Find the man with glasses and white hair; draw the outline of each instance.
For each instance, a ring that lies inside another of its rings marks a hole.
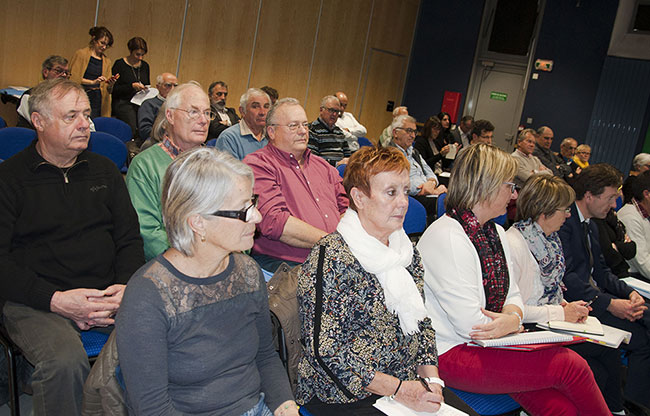
[[[268,95],[262,90],[255,88],[250,88],[241,96],[239,110],[242,115],[242,119],[236,124],[224,130],[219,136],[217,140],[216,147],[220,150],[228,152],[241,161],[247,155],[267,145],[268,141],[264,134],[264,130],[266,123],[267,114],[271,105],[271,101]]]
[[[144,101],[138,110],[138,128],[140,135],[140,139],[144,141],[152,137],[153,126],[159,110],[165,101],[168,94],[179,84],[176,76],[170,73],[162,73],[156,77],[156,87],[159,92],[157,96]]]
[[[30,99],[31,119],[38,137],[27,148],[0,164],[0,304],[4,305],[2,311],[4,328],[34,368],[32,380],[34,415],[80,415],[84,382],[90,371],[88,359],[80,339],[80,332],[93,328],[113,326],[127,280],[145,262],[136,214],[133,209],[121,174],[112,161],[87,150],[90,135],[89,124],[91,109],[86,93],[80,85],[66,79],[46,80],[33,89]]]
[[[321,101],[319,118],[312,122],[309,127],[309,142],[308,147],[314,154],[320,156],[333,166],[337,166],[341,164],[346,164],[351,152],[346,138],[343,131],[335,124],[343,112],[338,97],[330,95],[325,97]]]
[[[348,201],[339,173],[323,159],[315,156],[307,147],[309,138],[309,125],[305,111],[295,98],[284,98],[277,101],[267,115],[267,131],[269,145],[245,157],[243,161],[252,168],[255,176],[254,193],[259,195],[258,208],[262,215],[262,221],[257,225],[258,233],[252,251],[252,256],[263,269],[273,272],[283,261],[293,266],[304,262],[312,247],[319,239],[335,230],[341,216],[348,207]]]
[[[58,78],[70,79],[70,73],[67,59],[57,55],[51,55],[43,61],[41,74],[44,81]],[[30,114],[28,102],[32,89],[29,89],[22,94],[17,107],[18,118],[17,127],[21,127],[33,129],[34,128],[30,120]]]
[[[427,220],[429,224],[435,220],[437,209],[437,196],[447,191],[445,185],[440,185],[437,177],[431,168],[417,150],[412,146],[417,132],[416,119],[408,115],[400,115],[394,119],[391,125],[392,129],[392,139],[389,145],[396,147],[405,154],[410,164],[410,187],[409,194],[423,204],[427,212]]]
[[[134,207],[138,215],[140,230],[144,243],[145,257],[147,261],[155,257],[169,248],[167,236],[162,217],[161,204],[161,194],[162,180],[167,166],[182,152],[199,146],[206,140],[210,122],[215,118],[215,114],[211,112],[209,98],[197,83],[187,83],[174,88],[167,98],[161,108],[165,117],[162,127],[164,133],[161,142],[144,150],[133,159],[126,176],[126,183]]]

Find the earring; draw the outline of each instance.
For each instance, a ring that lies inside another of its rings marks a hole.
[[[201,242],[205,242],[206,240],[206,239],[205,235],[201,235],[200,238],[201,238]]]

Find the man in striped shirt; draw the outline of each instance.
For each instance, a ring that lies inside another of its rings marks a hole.
[[[335,124],[342,113],[342,109],[339,100],[336,96],[330,95],[325,97],[321,100],[320,113],[318,119],[311,123],[309,127],[309,139],[308,146],[313,154],[320,156],[333,166],[337,166],[341,164],[347,164],[347,160],[351,153],[348,143],[342,130]]]

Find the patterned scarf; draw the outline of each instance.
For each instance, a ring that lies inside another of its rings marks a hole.
[[[552,233],[550,236],[546,236],[540,226],[531,219],[516,222],[513,226],[520,232],[537,262],[541,273],[540,279],[543,287],[543,296],[535,302],[540,306],[550,304],[556,305],[561,303],[563,298],[562,294],[563,286],[562,281],[566,268],[561,242],[557,232]]]
[[[487,221],[482,227],[474,214],[469,210],[460,211],[453,208],[447,215],[459,222],[477,251],[481,265],[482,278],[486,299],[486,309],[495,312],[501,312],[507,296],[509,285],[509,273],[505,256],[496,227],[493,221]]]

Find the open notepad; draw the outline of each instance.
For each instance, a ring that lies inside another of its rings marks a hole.
[[[548,325],[550,329],[569,331],[578,334],[587,334],[604,335],[604,331],[603,327],[598,318],[592,316],[588,316],[586,321],[582,323],[574,323],[565,321],[555,320],[549,321]]]
[[[629,286],[638,291],[642,296],[646,298],[650,298],[650,283],[645,282],[641,280],[631,277],[628,277],[621,279],[623,281]]]
[[[467,416],[467,413],[461,411],[443,402],[438,412],[433,413],[429,412],[418,412],[407,407],[397,401],[396,401],[384,396],[376,401],[373,406],[385,414],[391,416],[431,416],[435,415],[440,416]]]
[[[497,339],[479,340],[474,340],[468,345],[475,344],[484,347],[492,347],[514,349],[531,350],[536,348],[522,348],[523,346],[532,345],[580,342],[583,338],[579,337],[575,337],[571,335],[558,333],[550,331],[538,331],[536,332],[527,332],[509,335]]]
[[[621,343],[629,343],[631,338],[632,333],[620,329],[603,324],[601,324],[603,329],[604,335],[586,334],[581,333],[584,337],[586,341],[606,346],[612,348],[618,348]],[[537,327],[545,329],[549,329],[548,324],[538,323]],[[573,334],[575,332],[559,330],[555,330],[568,334]]]

